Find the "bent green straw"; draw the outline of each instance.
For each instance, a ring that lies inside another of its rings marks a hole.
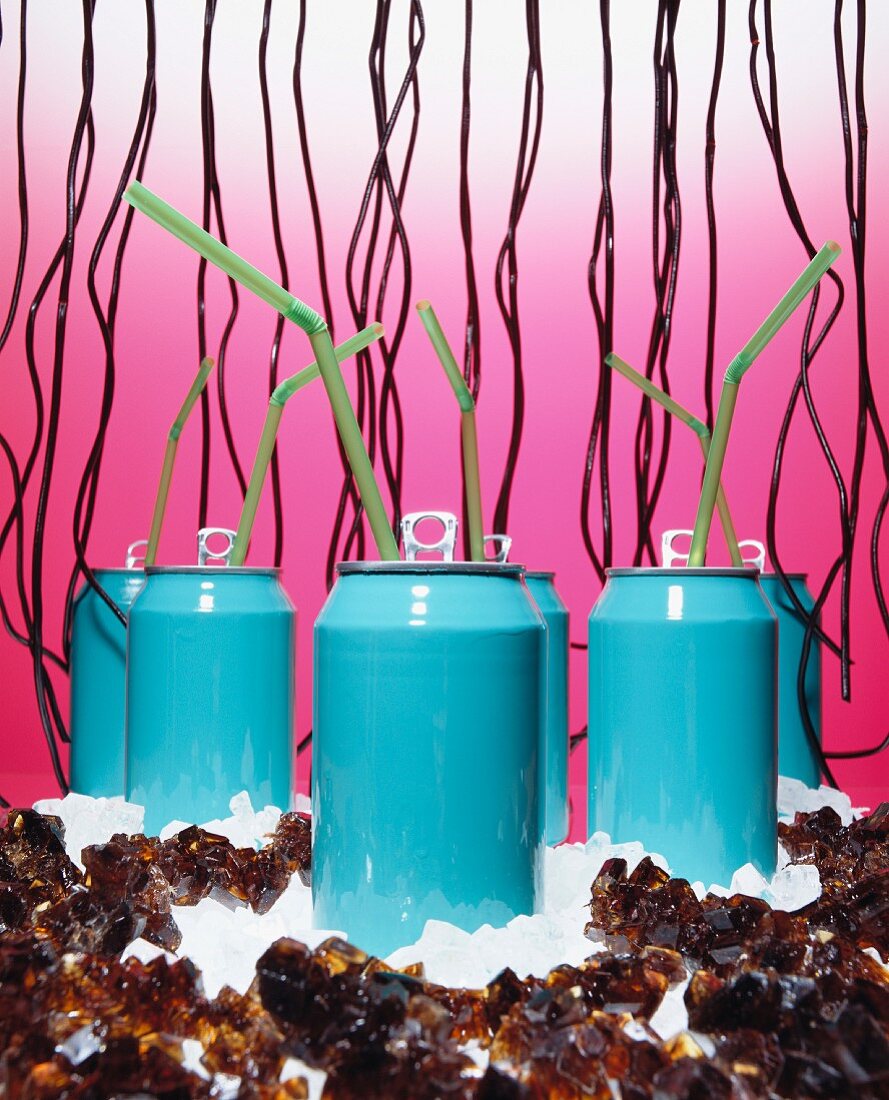
[[[169,431],[144,562],[145,567],[155,563],[175,461],[179,438],[186,422],[198,398],[204,389],[209,376],[214,366],[214,359],[207,357],[202,360],[197,374],[177,416]]]
[[[485,561],[483,523],[477,433],[474,398],[460,370],[433,308],[428,300],[417,302],[417,310],[456,396],[461,412],[461,437],[470,543],[470,554],[473,561]]]
[[[318,313],[251,265],[214,237],[136,181],[129,186],[123,195],[127,201],[274,308],[278,312],[302,328],[308,337],[330,402],[339,433],[362,500],[380,557],[384,560],[398,560],[398,549],[354,412],[338,364],[326,322]]]
[[[698,438],[705,462],[708,458],[710,447],[710,432],[706,424],[687,410],[645,376],[641,374],[614,353],[609,353],[605,358],[606,364],[619,372],[652,399],[658,403],[671,414],[694,431]],[[742,567],[744,563],[739,547],[734,525],[732,521],[723,487],[720,482],[717,492],[716,505],[733,566]]]
[[[700,567],[704,565],[709,534],[740,382],[743,376],[771,339],[789,318],[842,251],[836,242],[828,241],[818,252],[747,343],[730,363],[726,371],[702,487],[688,562],[689,567]]]
[[[230,564],[237,567],[244,564],[262,490],[275,446],[276,436],[286,402],[297,392],[320,377],[320,369],[317,363],[312,363],[301,371],[281,382],[272,393],[268,408],[230,557]],[[384,330],[382,324],[374,323],[335,348],[335,354],[338,362],[345,360],[368,346],[383,335]]]

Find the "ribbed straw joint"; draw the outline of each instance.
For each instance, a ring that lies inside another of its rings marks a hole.
[[[183,428],[184,427],[175,422],[171,427],[168,433],[168,439],[172,441],[176,441],[180,438]]]
[[[306,304],[295,298],[283,314],[286,318],[292,321],[310,336],[324,331],[327,327],[326,323],[322,316]]]
[[[724,376],[724,382],[736,385],[740,383],[741,379],[752,364],[752,360],[750,360],[741,352],[732,360],[727,369]]]

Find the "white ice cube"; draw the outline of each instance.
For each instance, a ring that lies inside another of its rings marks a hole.
[[[65,847],[70,858],[82,868],[81,853],[86,846],[106,843],[115,832],[130,835],[143,831],[144,807],[133,803],[129,803],[121,796],[106,798],[94,798],[72,792],[61,799],[45,799],[34,803],[34,810],[40,813],[60,817],[65,827]]]

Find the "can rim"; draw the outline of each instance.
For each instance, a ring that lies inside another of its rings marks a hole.
[[[413,561],[376,561],[342,562],[336,564],[337,575],[368,574],[389,574],[393,575],[406,574],[486,575],[517,577],[525,577],[525,566],[513,563],[475,562]]]
[[[808,573],[804,572],[791,572],[785,571],[785,576],[789,579],[806,581],[808,577]],[[763,571],[760,575],[761,579],[778,579],[778,575],[777,572],[771,571]]]
[[[152,565],[145,568],[146,575],[169,575],[173,574],[196,575],[221,575],[225,574],[242,576],[247,575],[277,577],[281,574],[281,569],[277,567],[212,566],[185,565],[179,566],[162,566]]]
[[[526,579],[549,580],[553,580],[556,575],[554,571],[537,571],[539,570],[530,571],[526,571],[525,575]]]
[[[91,567],[91,570],[94,575],[103,574],[112,574],[116,575],[125,574],[130,575],[135,574],[144,575],[144,570],[141,566],[135,567],[103,567]]]
[[[670,576],[677,577],[731,577],[739,579],[746,578],[758,580],[760,576],[760,571],[749,566],[741,567],[708,567],[610,567],[605,570],[607,577],[635,576],[666,577]]]

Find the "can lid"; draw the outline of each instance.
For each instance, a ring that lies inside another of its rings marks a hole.
[[[143,567],[140,565],[132,567],[96,567],[92,569],[93,574],[97,576],[102,575],[144,575]]]
[[[793,572],[785,571],[785,576],[791,580],[799,580],[806,581],[808,577],[808,573],[802,572]],[[776,580],[778,579],[778,574],[772,570],[768,572],[762,572],[760,575],[761,579]]]
[[[282,569],[274,567],[212,566],[183,565],[175,566],[159,566],[153,565],[145,568],[145,572],[148,576],[157,575],[222,575],[226,574],[235,575],[246,575],[276,577],[280,575]]]
[[[644,576],[655,577],[686,577],[690,576],[731,577],[741,579],[746,578],[758,580],[760,575],[759,571],[748,566],[741,567],[629,567],[607,568],[605,572],[608,577],[618,577],[629,576],[640,577]]]
[[[526,571],[525,574],[526,579],[543,580],[553,580],[555,577],[555,571],[536,571]]]
[[[457,575],[490,575],[514,577],[521,577],[525,575],[524,566],[515,563],[434,561],[413,560],[405,561],[340,562],[335,566],[338,575],[366,574],[434,574]]]

